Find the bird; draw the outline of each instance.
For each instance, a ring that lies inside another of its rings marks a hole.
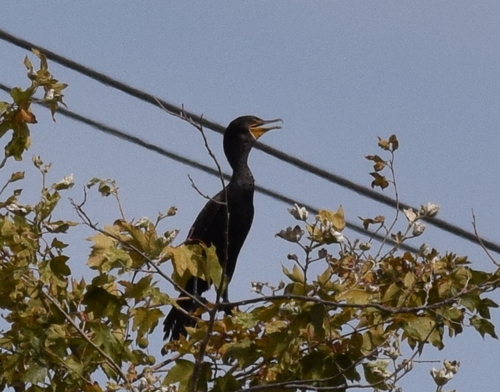
[[[230,122],[224,133],[223,140],[223,147],[226,158],[232,170],[232,175],[227,185],[218,193],[208,201],[195,220],[186,239],[185,244],[202,244],[208,247],[215,246],[215,251],[228,283],[232,278],[239,254],[251,227],[254,214],[253,198],[255,185],[254,178],[248,164],[248,157],[251,150],[258,138],[268,131],[282,128],[278,125],[266,126],[282,121],[281,119],[263,120],[253,115],[245,115],[237,118]],[[185,327],[196,325],[196,321],[187,314],[196,310],[197,304],[193,299],[183,299],[177,301],[178,305],[183,311],[173,306],[164,321],[164,339],[174,341],[187,334]],[[190,277],[184,287],[185,291],[197,297],[209,289],[209,283],[200,278]],[[224,302],[228,302],[227,284],[221,293]],[[225,309],[226,313],[230,315],[230,309]]]

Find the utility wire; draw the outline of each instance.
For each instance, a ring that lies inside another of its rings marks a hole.
[[[218,177],[220,175],[218,170],[199,162],[167,150],[128,133],[89,118],[62,107],[58,107],[58,113],[73,120],[87,125],[97,130],[139,146],[186,165]],[[303,203],[265,187],[256,185],[256,191],[272,198],[290,205],[297,204],[316,214],[318,213],[319,209],[306,203]],[[350,229],[361,234],[372,237],[380,242],[384,241],[393,245],[397,245],[394,241],[379,234],[371,232],[356,224],[347,221],[346,226]],[[399,245],[400,248],[406,250],[414,252],[419,252],[416,248],[403,243]],[[0,82],[0,89],[6,92],[10,92],[11,88]],[[229,180],[231,176],[226,173],[222,173],[225,180]],[[44,102],[36,101],[35,103],[43,106],[47,106]]]
[[[27,50],[35,48],[42,52],[51,60],[102,83],[157,107],[161,107],[176,115],[188,117],[193,121],[204,127],[220,133],[224,133],[225,127],[200,115],[194,113],[133,87],[78,63],[45,48],[23,39],[0,29],[0,39]],[[327,171],[307,162],[257,141],[255,148],[311,174],[351,190],[388,206],[402,210],[414,207],[400,201],[399,203],[394,199],[343,177]],[[425,218],[427,222],[445,231],[485,247],[500,254],[500,245],[488,240],[478,238],[475,234],[455,225],[438,218]]]

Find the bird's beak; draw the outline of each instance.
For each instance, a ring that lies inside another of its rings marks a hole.
[[[265,127],[264,125],[273,123],[278,122],[284,122],[280,119],[275,119],[271,120],[261,120],[253,125],[251,126],[250,131],[254,137],[256,139],[257,139],[261,136],[268,131],[275,129],[281,129],[281,126],[277,125],[276,125],[269,127]]]

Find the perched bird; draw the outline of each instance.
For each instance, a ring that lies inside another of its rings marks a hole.
[[[250,229],[254,214],[253,198],[254,192],[254,179],[247,162],[250,151],[255,142],[261,135],[270,130],[282,127],[278,126],[265,126],[283,120],[279,119],[265,121],[254,116],[241,116],[232,121],[225,130],[223,144],[225,155],[232,169],[232,176],[226,187],[209,200],[199,214],[189,232],[186,243],[201,243],[207,246],[214,245],[219,262],[223,267],[228,281],[232,278],[239,253]],[[182,335],[186,335],[185,326],[195,326],[195,320],[177,308],[173,306],[164,322],[165,339],[177,340]],[[183,288],[192,295],[199,296],[208,289],[208,283],[200,278],[191,277]],[[178,305],[187,313],[193,312],[196,308],[196,303],[190,299],[178,300]],[[222,294],[223,301],[228,302],[227,288]]]

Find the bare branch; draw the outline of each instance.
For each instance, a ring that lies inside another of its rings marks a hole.
[[[482,239],[479,234],[477,228],[476,219],[473,208],[471,211],[472,213],[472,219],[473,217],[472,223],[474,231],[474,233],[481,247],[490,260],[498,267],[500,267],[500,263],[497,262],[493,257],[484,244]]]

